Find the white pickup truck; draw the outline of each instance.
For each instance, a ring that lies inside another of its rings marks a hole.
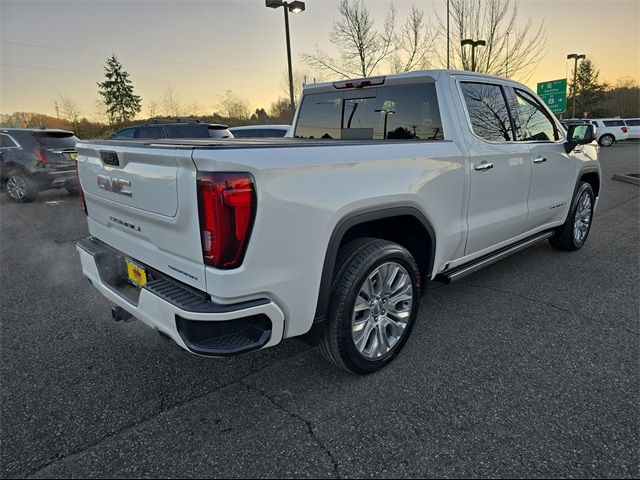
[[[506,79],[467,72],[437,70],[306,86],[295,117],[290,138],[245,140],[84,141],[77,144],[79,177],[91,236],[77,244],[84,276],[115,305],[112,312],[115,319],[137,318],[191,352],[203,356],[226,356],[273,346],[285,339],[298,336],[319,347],[325,357],[350,372],[370,373],[384,366],[400,351],[412,331],[425,281],[451,282],[546,238],[559,250],[578,250],[587,240],[600,189],[601,175],[592,125],[571,125],[567,133],[530,88]]]

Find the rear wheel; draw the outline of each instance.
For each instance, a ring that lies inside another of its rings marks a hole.
[[[612,145],[615,141],[615,137],[613,135],[609,134],[605,134],[600,138],[598,143],[602,146],[603,146],[607,147]]]
[[[5,189],[7,197],[12,201],[20,203],[32,202],[37,196],[39,191],[34,182],[23,172],[18,170],[13,170],[7,177],[5,184]]]
[[[582,182],[572,201],[570,211],[564,224],[556,229],[555,235],[549,239],[552,246],[560,250],[573,251],[582,247],[586,241],[590,231],[593,215],[593,209],[595,198],[591,185],[585,182]]]
[[[377,239],[361,239],[346,245],[339,253],[338,270],[332,286],[330,310],[319,349],[324,357],[338,366],[353,373],[364,374],[375,372],[391,361],[401,350],[410,334],[418,311],[420,296],[420,275],[415,260],[405,248],[395,243]]]
[[[65,187],[65,188],[69,194],[73,196],[77,196],[79,193],[79,188],[77,187]]]

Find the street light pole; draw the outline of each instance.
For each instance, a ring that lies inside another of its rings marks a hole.
[[[292,112],[295,105],[293,82],[292,64],[291,55],[290,35],[289,26],[289,15],[288,17],[289,10],[285,4],[284,12],[285,22],[286,40],[287,50],[288,70],[289,84],[290,102]]]
[[[572,109],[572,118],[575,118],[576,96],[577,69],[577,64],[579,59],[585,59],[587,55],[581,54],[577,54],[573,53],[568,55],[567,54],[567,59],[574,59],[574,73],[573,86],[572,91],[573,89]]]
[[[447,0],[447,69],[450,69],[450,0]]]
[[[295,108],[293,81],[290,37],[289,20],[289,12],[296,13],[302,13],[305,9],[305,3],[301,1],[294,1],[290,2],[278,0],[265,0],[266,7],[275,8],[284,7],[285,28],[287,52],[288,71],[290,100],[290,106],[292,110]]]

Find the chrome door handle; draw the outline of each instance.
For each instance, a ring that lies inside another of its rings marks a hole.
[[[546,162],[547,160],[547,158],[543,157],[538,157],[534,159],[533,162],[537,164]]]
[[[489,163],[485,161],[484,161],[479,164],[475,164],[474,167],[475,170],[480,171],[488,170],[493,168],[493,163]]]

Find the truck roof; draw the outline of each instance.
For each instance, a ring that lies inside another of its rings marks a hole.
[[[407,80],[422,80],[426,82],[434,82],[444,77],[453,76],[462,76],[485,77],[483,78],[498,80],[502,82],[514,82],[506,77],[501,77],[478,72],[444,69],[432,69],[430,70],[422,70],[386,75],[374,76],[365,78],[353,79],[343,79],[339,81],[322,82],[304,85],[304,93],[318,93],[322,91],[334,90],[336,84],[352,81],[372,79],[384,79],[384,84],[388,84],[402,83]]]

